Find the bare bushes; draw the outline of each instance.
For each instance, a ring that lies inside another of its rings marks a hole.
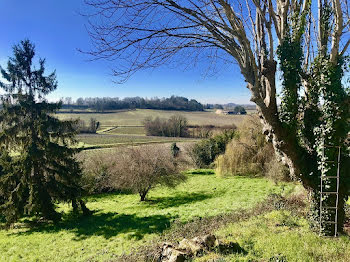
[[[276,183],[280,181],[290,181],[289,170],[285,165],[283,165],[281,161],[278,160],[276,156],[274,157],[273,157],[271,161],[267,163],[266,177],[267,177]]]
[[[210,138],[214,136],[219,135],[224,132],[231,132],[237,128],[236,125],[232,124],[232,125],[219,126],[211,125],[190,125],[188,126],[189,130],[188,132],[190,137],[199,138],[204,138],[202,139]]]
[[[225,153],[216,158],[216,173],[223,176],[228,175],[247,175],[266,174],[271,178],[278,180],[283,180],[286,175],[282,164],[276,160],[274,150],[272,144],[266,141],[265,137],[262,133],[262,126],[257,115],[249,115],[239,128],[238,128],[236,137],[227,145]]]
[[[157,185],[164,185],[170,187],[176,186],[179,182],[184,181],[186,177],[178,171],[176,159],[170,155],[170,150],[160,150],[160,148],[152,146],[148,146],[146,147],[138,147],[126,149],[125,153],[121,154],[121,161],[113,167],[112,172],[118,179],[117,184],[120,188],[132,190],[134,193],[138,193],[141,201],[144,201],[149,191]]]
[[[83,159],[84,173],[83,180],[85,189],[92,193],[97,193],[115,191],[130,191],[140,195],[140,200],[144,201],[149,191],[157,185],[161,185],[173,187],[187,178],[180,171],[183,165],[181,156],[173,157],[170,148],[150,145],[137,147],[123,148],[116,150],[112,150],[95,152],[90,155],[85,155]]]
[[[175,115],[173,116],[172,116],[168,119],[159,119],[161,118],[157,117],[154,119],[151,117],[146,118],[143,123],[146,131],[146,134],[150,136],[155,136],[178,137],[187,137],[188,135],[187,119],[184,116],[180,115]]]
[[[83,152],[78,155],[78,160],[82,163],[83,171],[83,175],[81,181],[83,189],[89,194],[106,193],[116,191],[121,189],[116,187],[114,181],[116,178],[111,174],[111,170],[118,162],[118,157],[119,153],[115,150],[106,150],[108,151],[100,150],[92,150]]]

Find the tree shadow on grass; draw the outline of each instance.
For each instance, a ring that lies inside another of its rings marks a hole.
[[[202,192],[200,193],[187,193],[177,194],[173,196],[165,197],[155,197],[147,201],[150,204],[162,209],[164,208],[177,207],[190,203],[197,202],[212,198],[215,194]]]
[[[127,234],[128,238],[140,240],[147,234],[155,233],[159,234],[169,227],[172,220],[174,220],[174,217],[162,215],[156,215],[141,217],[134,214],[121,214],[109,212],[107,213],[99,213],[86,217],[66,219],[56,225],[45,225],[31,228],[24,232],[12,233],[16,235],[28,235],[36,232],[45,233],[56,233],[62,231],[67,231],[76,235],[75,240],[81,240],[93,236],[102,236],[107,239],[122,234]]]

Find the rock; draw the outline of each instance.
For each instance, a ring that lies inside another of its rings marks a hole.
[[[210,249],[211,248],[213,248],[216,244],[216,240],[217,240],[215,236],[213,235],[207,234],[209,235],[205,235],[203,238],[203,241],[206,247]]]
[[[169,262],[185,262],[187,257],[186,253],[183,252],[175,249],[174,250],[173,248],[172,253],[168,261]]]
[[[197,255],[199,253],[203,250],[203,246],[200,244],[192,240],[184,239],[181,241],[180,242],[178,248],[182,250],[185,250],[193,255]]]
[[[200,245],[204,246],[205,245],[204,241],[202,237],[196,237],[192,239],[192,241]]]
[[[184,251],[176,249],[172,244],[165,242],[162,247],[162,252],[161,250],[159,261],[166,262],[182,262],[186,261],[187,255]]]
[[[209,249],[209,250],[216,246],[223,248],[219,242],[214,235],[209,234],[202,237],[196,237],[190,240],[188,239],[184,239],[180,242],[178,246],[175,246],[169,243],[164,243],[161,250],[160,254],[159,261],[166,262],[182,262],[186,261],[190,258],[201,254]]]
[[[172,253],[173,247],[172,245],[168,243],[164,243],[162,249],[162,251],[161,256],[165,258],[170,257],[170,256]]]

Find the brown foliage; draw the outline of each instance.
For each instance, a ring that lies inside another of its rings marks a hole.
[[[216,163],[217,168],[216,172],[220,175],[226,175],[231,174],[235,175],[258,174],[264,173],[270,170],[269,174],[275,178],[284,177],[284,174],[277,173],[283,170],[282,164],[275,160],[275,154],[271,143],[266,141],[265,137],[262,133],[262,126],[257,115],[249,115],[237,131],[237,136],[227,145],[225,153],[217,158]]]
[[[115,181],[117,184],[116,186],[122,189],[127,189],[139,194],[141,201],[145,201],[148,191],[158,185],[164,185],[170,187],[174,187],[180,182],[185,180],[186,176],[179,172],[178,167],[177,159],[172,156],[171,155],[170,149],[166,150],[155,146],[145,146],[143,147],[138,147],[126,148],[124,152],[118,158],[118,164],[113,166],[110,172],[116,177]]]
[[[83,163],[83,186],[90,194],[115,191],[131,191],[139,194],[142,201],[145,200],[146,196],[150,189],[158,185],[163,185],[173,187],[187,177],[179,172],[188,166],[187,161],[181,152],[176,158],[172,156],[170,147],[155,145],[145,145],[136,147],[120,148],[118,150],[96,151],[90,154],[88,153],[80,156]]]

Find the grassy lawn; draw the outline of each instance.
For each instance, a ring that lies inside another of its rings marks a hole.
[[[350,238],[346,234],[338,238],[328,238],[320,237],[315,233],[310,230],[308,223],[306,219],[291,212],[286,210],[276,210],[266,214],[251,218],[247,221],[230,224],[215,233],[222,240],[228,242],[234,242],[239,244],[240,252],[232,252],[232,254],[226,254],[212,253],[200,258],[196,259],[197,262],[213,259],[217,261],[301,261],[349,261],[350,255]]]
[[[237,125],[246,117],[243,115],[219,115],[212,112],[197,112],[175,111],[158,110],[144,109],[138,109],[134,110],[128,110],[118,111],[110,113],[87,113],[85,114],[81,113],[77,114],[67,113],[60,113],[56,115],[60,119],[74,119],[79,118],[87,123],[89,122],[90,118],[96,118],[100,123],[102,127],[109,126],[142,126],[145,118],[150,116],[153,117],[168,118],[174,115],[182,115],[186,117],[191,125],[212,125],[219,126],[230,125],[234,124]]]
[[[61,205],[60,209],[65,213],[64,220],[58,225],[45,225],[30,228],[23,224],[19,224],[15,229],[0,231],[0,261],[104,261],[115,259],[121,254],[128,253],[131,249],[145,244],[152,239],[171,228],[175,221],[186,223],[197,217],[209,217],[232,212],[241,208],[251,208],[265,199],[271,193],[291,190],[294,186],[290,183],[286,186],[277,186],[273,183],[263,178],[255,178],[239,177],[223,178],[217,177],[210,171],[196,171],[189,173],[189,179],[184,183],[173,189],[161,187],[151,191],[147,202],[141,203],[137,195],[129,194],[122,195],[114,194],[92,196],[88,198],[87,206],[95,212],[93,216],[79,219],[69,215],[70,208],[66,205]]]

